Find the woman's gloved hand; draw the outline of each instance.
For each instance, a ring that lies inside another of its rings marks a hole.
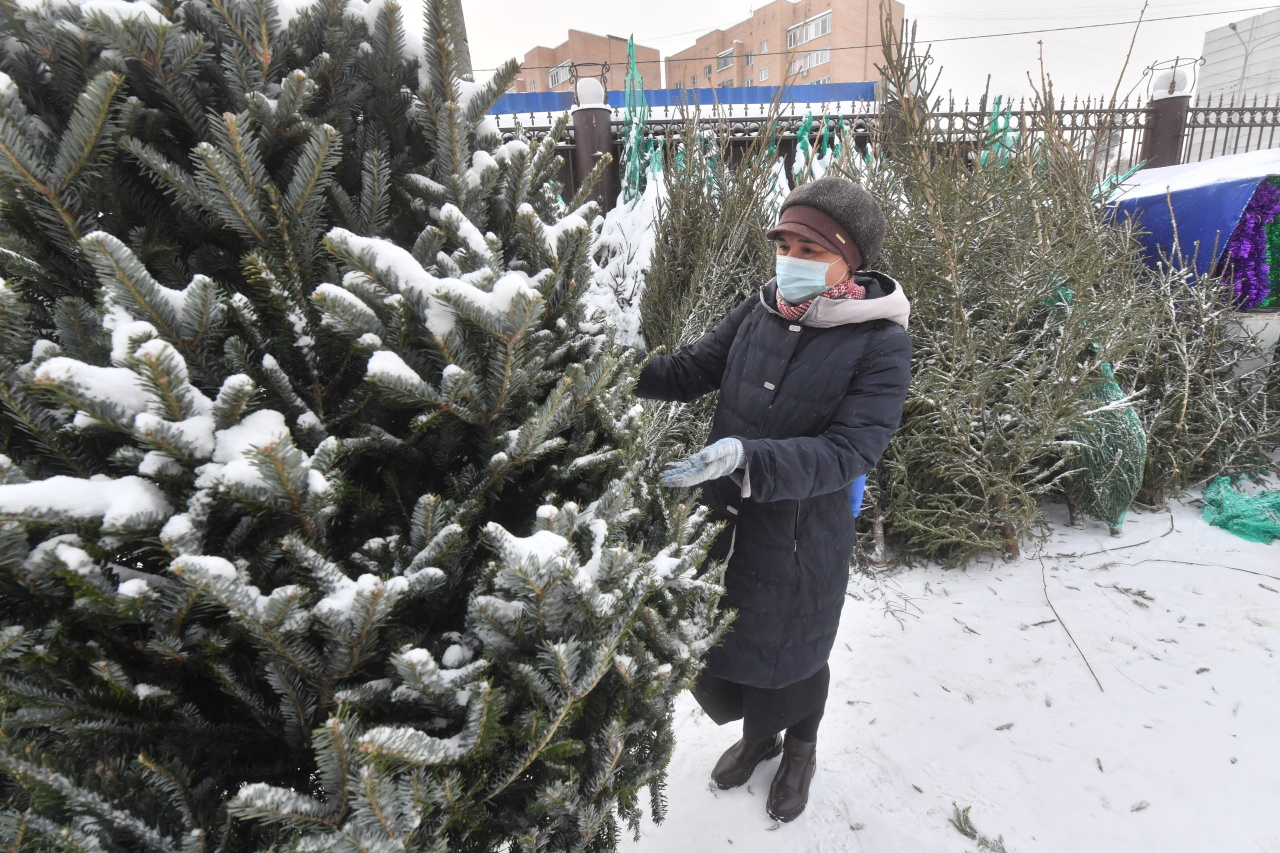
[[[745,452],[741,441],[735,438],[726,438],[704,448],[683,461],[667,463],[660,479],[661,484],[668,487],[689,487],[730,474],[737,469],[744,466],[746,461]]]

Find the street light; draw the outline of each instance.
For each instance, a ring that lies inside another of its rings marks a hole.
[[[1250,27],[1248,42],[1240,34],[1236,23],[1229,23],[1228,27],[1236,36],[1241,43],[1244,53],[1242,68],[1237,85],[1237,93],[1243,98],[1243,88],[1246,77],[1249,60],[1252,47],[1256,47],[1280,37],[1280,34],[1271,36],[1251,46],[1254,25],[1257,23],[1255,18]]]

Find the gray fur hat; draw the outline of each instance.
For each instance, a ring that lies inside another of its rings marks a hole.
[[[882,211],[873,196],[862,186],[844,178],[828,176],[798,186],[787,195],[780,208],[779,215],[794,205],[802,205],[816,209],[828,215],[852,237],[862,255],[865,267],[873,266],[882,249],[886,226]]]

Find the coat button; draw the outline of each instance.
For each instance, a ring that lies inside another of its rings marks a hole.
[[[794,332],[798,332],[802,329],[800,325],[789,325],[789,331]]]
[[[772,391],[776,389],[776,387],[773,383],[769,382],[765,382],[764,387],[768,390]]]

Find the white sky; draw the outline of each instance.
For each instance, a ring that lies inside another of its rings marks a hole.
[[[520,58],[534,45],[554,46],[564,41],[569,28],[602,34],[635,35],[637,42],[659,49],[664,57],[691,45],[699,34],[746,19],[753,5],[749,0],[462,0],[477,73],[511,57]],[[1059,95],[1110,95],[1115,88],[1136,26],[1124,25],[933,43],[934,69],[942,72],[940,91],[953,90],[959,98],[980,96],[989,73],[994,94],[1029,95],[1028,71],[1038,76],[1039,42],[1043,42],[1045,66]],[[907,18],[919,22],[918,41],[1134,21],[1142,10],[1142,0],[1060,0],[1051,4],[1039,0],[905,0]],[[1120,89],[1121,97],[1137,84],[1136,92],[1145,92],[1142,70],[1156,61],[1201,55],[1205,32],[1271,9],[1255,0],[1151,0]],[[1189,15],[1199,16],[1167,21],[1151,20]]]

